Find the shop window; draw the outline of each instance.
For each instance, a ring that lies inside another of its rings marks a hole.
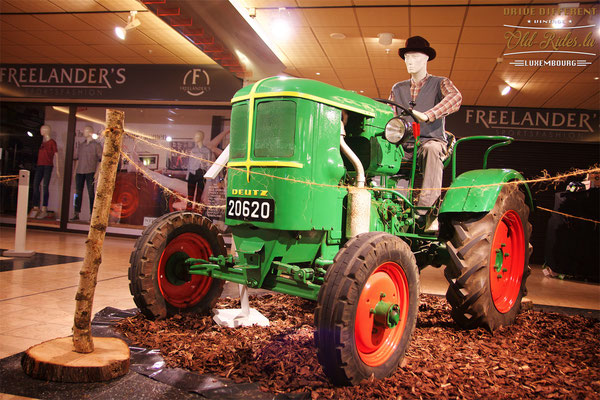
[[[220,205],[224,185],[222,180],[206,181],[198,185],[197,170],[206,171],[218,156],[217,152],[225,148],[228,143],[227,137],[215,144],[211,135],[212,131],[220,132],[228,126],[230,110],[173,109],[159,108],[123,108],[125,115],[125,131],[122,148],[124,155],[120,158],[109,218],[109,231],[122,232],[128,229],[139,229],[168,212],[189,209],[204,213],[217,222],[223,218],[218,212],[192,204]],[[74,164],[74,177],[71,188],[69,227],[73,229],[87,229],[91,212],[92,195],[88,191],[88,182],[92,182],[91,189],[95,188],[95,178],[99,167],[76,171],[81,163],[90,161],[81,158],[93,156],[94,152],[88,147],[95,141],[103,145],[102,133],[106,111],[105,107],[88,107],[77,112]],[[223,126],[213,127],[216,116]],[[97,139],[90,138],[90,132],[97,135]]]
[[[17,175],[21,169],[30,170],[29,204],[27,206],[28,214],[28,224],[55,227],[59,226],[62,188],[64,173],[64,161],[67,133],[67,115],[57,112],[50,106],[15,103],[2,103],[1,122],[2,133],[0,143],[1,153],[1,176]],[[13,222],[16,215],[18,181],[2,182],[0,205],[1,222]]]

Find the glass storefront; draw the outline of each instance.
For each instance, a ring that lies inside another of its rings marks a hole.
[[[39,199],[39,209],[46,213],[30,214],[28,225],[42,225],[73,230],[88,230],[94,192],[100,166],[99,159],[104,141],[103,133],[106,108],[122,109],[125,114],[125,134],[123,142],[123,155],[120,159],[109,219],[109,233],[137,234],[156,218],[170,211],[192,209],[203,213],[221,226],[223,218],[224,190],[224,172],[213,180],[202,180],[203,172],[211,165],[203,160],[214,160],[229,141],[228,131],[230,111],[227,107],[216,108],[195,108],[72,106],[3,103],[2,108],[2,129],[0,144],[2,148],[1,175],[13,175],[23,168],[31,171],[29,210],[35,208],[34,199]],[[36,171],[40,173],[38,164],[38,152],[43,142],[42,131],[56,144],[58,165],[52,167],[47,190],[48,202],[44,209],[45,183],[41,178],[39,195],[34,193]],[[12,181],[1,185],[0,223],[14,223],[16,214],[17,182]],[[186,197],[196,202],[187,202]]]

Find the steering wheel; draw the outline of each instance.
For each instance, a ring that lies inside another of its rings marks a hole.
[[[401,105],[393,101],[387,99],[377,98],[373,98],[373,100],[387,104],[392,105],[400,109],[404,112],[404,114],[411,116],[414,120],[414,121],[418,121],[418,120],[412,111],[413,110],[408,109]]]

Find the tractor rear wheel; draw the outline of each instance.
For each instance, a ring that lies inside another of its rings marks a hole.
[[[130,291],[134,297],[134,301],[144,315],[151,319],[161,319],[183,311],[208,314],[222,293],[224,281],[200,275],[190,275],[184,262],[189,257],[205,259],[213,255],[227,255],[222,236],[210,220],[198,214],[190,212],[174,212],[163,216],[147,227],[135,244],[135,248],[131,255],[129,273]]]
[[[459,325],[468,329],[480,326],[492,331],[501,326],[506,326],[513,323],[520,309],[521,299],[526,293],[526,279],[530,273],[529,262],[532,247],[529,243],[532,227],[528,220],[530,209],[525,203],[523,192],[515,185],[506,185],[501,190],[493,209],[485,215],[464,213],[440,219],[445,226],[441,229],[451,237],[447,244],[451,260],[445,270],[445,276],[450,284],[446,296],[453,309],[452,316]]]
[[[382,232],[369,232],[357,236],[348,241],[335,257],[334,264],[328,268],[315,311],[315,342],[318,349],[318,358],[327,376],[337,385],[352,385],[372,376],[383,378],[392,374],[400,363],[410,342],[417,318],[419,295],[419,274],[415,259],[408,245],[398,237]]]

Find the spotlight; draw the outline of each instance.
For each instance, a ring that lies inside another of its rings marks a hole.
[[[34,136],[32,132],[31,131],[27,131],[27,135],[30,137],[33,137]]]
[[[97,140],[98,138],[98,134],[94,133],[91,135],[91,136],[93,140]]]
[[[172,142],[172,137],[171,136],[167,136],[166,139],[167,142]]]
[[[122,40],[125,40],[126,34],[127,31],[135,28],[141,25],[141,21],[137,20],[136,17],[137,11],[130,11],[130,14],[128,18],[128,22],[126,26],[125,27],[121,27],[119,26],[115,28],[115,33],[118,38]]]
[[[501,85],[501,95],[503,96],[507,95],[510,91],[511,90],[511,86],[507,85],[506,84],[503,88]]]

